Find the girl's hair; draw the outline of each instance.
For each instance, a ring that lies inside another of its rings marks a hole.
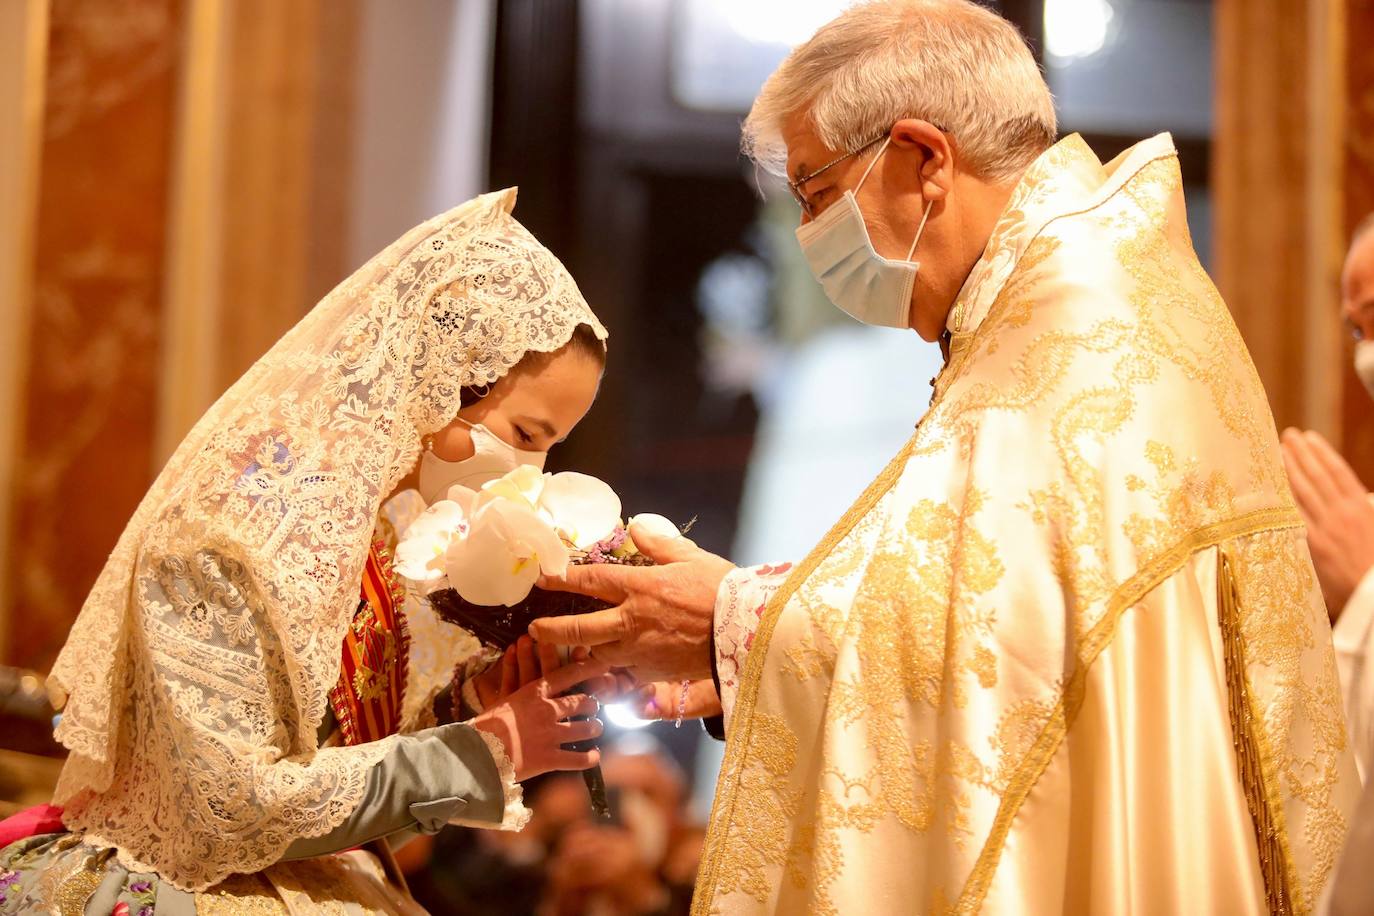
[[[606,343],[598,337],[593,328],[586,324],[578,324],[569,340],[558,350],[550,352],[528,351],[514,367],[512,371],[525,367],[532,367],[549,360],[558,353],[571,350],[596,361],[600,366],[604,367],[607,353]],[[489,393],[491,386],[470,386],[462,389],[460,397],[461,406],[465,408],[479,401]]]

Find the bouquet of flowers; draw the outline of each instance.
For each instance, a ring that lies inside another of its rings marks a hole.
[[[652,561],[637,550],[621,517],[621,501],[611,487],[595,477],[575,472],[548,474],[525,464],[476,491],[460,486],[451,487],[446,498],[428,507],[406,531],[396,550],[396,570],[423,590],[428,601],[441,618],[469,630],[487,647],[503,650],[524,634],[533,620],[544,617],[586,613],[610,606],[591,597],[537,588],[540,575],[563,576],[570,564],[607,563],[626,565],[652,565]],[[584,772],[597,816],[610,817],[599,766]],[[679,529],[663,516],[647,514],[629,520],[654,533],[677,536]]]

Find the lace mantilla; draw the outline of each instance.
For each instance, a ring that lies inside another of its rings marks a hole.
[[[358,602],[359,584],[380,502],[416,463],[421,437],[452,422],[462,387],[494,382],[530,351],[555,351],[584,323],[606,336],[563,266],[512,217],[514,189],[478,197],[411,230],[338,286],[217,402],[184,440],[131,519],[81,611],[51,676],[70,695],[56,736],[71,752],[56,792],[68,825],[119,848],[126,866],[155,871],[179,888],[202,889],[233,873],[253,873],[276,861],[292,839],[326,833],[346,818],[361,798],[367,771],[388,750],[389,742],[318,750],[315,735],[340,670],[340,645]]]

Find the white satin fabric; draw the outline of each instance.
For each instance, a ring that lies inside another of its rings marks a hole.
[[[1370,767],[1374,760],[1374,660],[1369,659],[1374,647],[1374,570],[1364,576],[1346,603],[1333,628],[1333,639],[1342,688],[1345,710],[1353,749],[1362,780],[1368,782]]]
[[[1163,913],[1262,914],[1267,912],[1254,832],[1244,795],[1235,773],[1235,756],[1227,721],[1227,694],[1216,598],[1217,547],[1199,552],[1122,618],[1113,641],[1091,666],[1083,705],[1063,745],[1025,802],[984,905],[986,912],[1136,914]]]
[[[1019,184],[950,314],[951,348],[930,409],[907,446],[766,605],[742,669],[693,913],[1038,913],[1311,912],[1334,864],[1358,791],[1324,607],[1283,471],[1267,400],[1238,332],[1191,249],[1174,146],[1165,135],[1143,142],[1104,166],[1075,135],[1041,156]]]

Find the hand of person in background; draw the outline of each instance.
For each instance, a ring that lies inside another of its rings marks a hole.
[[[1331,619],[1335,620],[1364,576],[1374,565],[1374,508],[1367,489],[1348,464],[1319,433],[1289,428],[1281,436],[1283,457],[1295,498],[1307,527],[1309,548]]]
[[[710,677],[710,636],[717,593],[724,577],[734,567],[729,561],[703,550],[685,537],[659,537],[635,525],[630,533],[641,552],[655,561],[656,566],[638,567],[594,564],[570,566],[564,579],[540,581],[545,589],[579,592],[612,603],[615,607],[583,615],[538,619],[531,624],[530,633],[541,642],[592,647],[594,658],[629,670],[641,682],[677,678],[700,679]]]
[[[585,693],[563,694],[578,685],[606,675],[607,666],[589,660],[570,664],[530,682],[470,721],[472,726],[493,735],[502,741],[519,781],[554,770],[583,770],[597,765],[601,757],[596,749],[583,752],[563,749],[563,745],[596,738],[602,734],[602,723],[594,718],[583,721],[564,721],[575,716],[593,716],[600,708],[597,699]]]
[[[616,914],[647,914],[661,912],[669,894],[653,868],[643,861],[634,834],[626,828],[586,823],[572,827],[563,838],[549,863],[547,909],[560,916],[590,912],[596,905]]]
[[[698,719],[721,715],[723,711],[713,680],[707,679],[688,682],[684,703],[682,681],[658,682],[642,685],[631,696],[629,701],[632,709],[640,718],[658,720],[676,720],[680,712],[683,719]]]

